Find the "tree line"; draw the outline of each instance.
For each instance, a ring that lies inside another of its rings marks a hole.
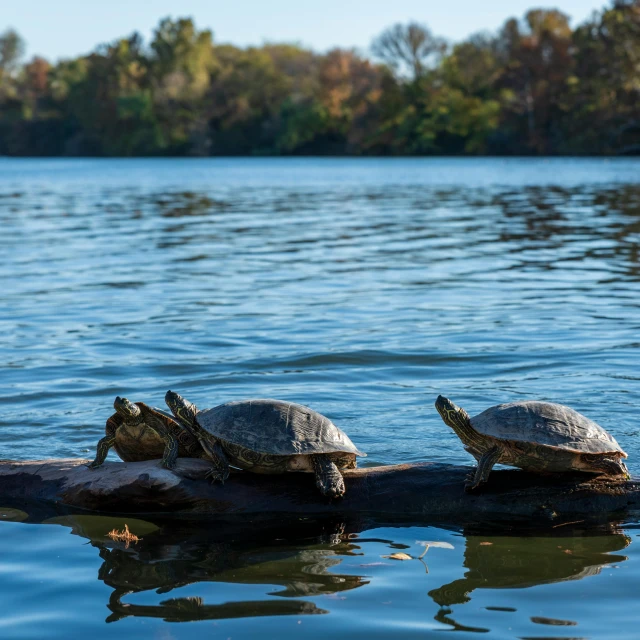
[[[190,18],[161,20],[148,44],[137,34],[100,46],[90,54],[52,64],[39,56],[23,63],[24,42],[13,29],[0,34],[0,155],[33,156],[383,155],[543,155],[640,153],[640,0],[618,0],[572,30],[567,16],[558,10],[531,9],[522,19],[509,18],[497,33],[480,33],[452,46],[419,23],[396,24],[373,40],[369,56],[341,47],[320,54],[292,43],[243,48],[215,42],[210,30],[199,30]]]

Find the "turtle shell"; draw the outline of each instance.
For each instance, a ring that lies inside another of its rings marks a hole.
[[[616,440],[599,425],[571,408],[560,404],[536,401],[525,401],[498,405],[490,408],[471,419],[471,424],[479,433],[498,439],[536,444],[579,454],[609,454],[614,453],[627,457]]]
[[[258,453],[276,455],[296,455],[346,452],[361,456],[367,456],[358,450],[346,434],[323,415],[303,405],[271,399],[253,399],[226,403],[197,413],[197,421],[200,426],[221,440],[242,446]]]

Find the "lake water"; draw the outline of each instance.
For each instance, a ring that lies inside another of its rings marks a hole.
[[[248,397],[279,397],[306,404],[330,417],[369,455],[363,465],[429,460],[472,463],[456,437],[441,421],[432,404],[440,392],[475,414],[496,403],[531,398],[566,403],[608,428],[629,454],[630,472],[640,474],[640,161],[631,159],[479,159],[0,160],[0,358],[0,454],[3,458],[92,457],[117,394],[159,405],[170,387],[203,407]],[[16,510],[0,509],[0,638],[135,637],[168,638],[335,637],[436,637],[455,629],[457,638],[638,638],[640,557],[637,523],[626,522],[581,529],[579,524],[548,531],[447,530],[419,523],[302,522],[299,529],[228,528]],[[127,549],[105,535],[125,522],[144,540]],[[405,562],[383,557],[399,551],[412,557]]]

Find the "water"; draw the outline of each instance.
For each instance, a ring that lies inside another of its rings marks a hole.
[[[248,397],[280,397],[307,404],[333,418],[369,456],[364,465],[426,460],[471,462],[453,433],[443,425],[432,404],[441,392],[474,414],[495,403],[527,398],[564,402],[604,425],[627,450],[632,473],[640,473],[637,411],[640,388],[640,163],[636,160],[334,160],[0,160],[0,358],[0,450],[3,458],[92,457],[116,394],[158,405],[169,387],[202,406]],[[126,520],[144,540],[128,549],[104,537],[114,519],[6,511],[0,530],[0,636],[4,638],[112,637],[115,633],[165,638],[285,636],[431,637],[456,628],[458,637],[531,638],[637,638],[635,599],[640,579],[634,522],[587,530],[567,527],[545,532],[443,530],[420,523],[307,523],[302,531],[258,531],[249,526],[226,529]],[[413,557],[405,562],[381,557],[400,551]],[[417,541],[445,543],[426,552]]]

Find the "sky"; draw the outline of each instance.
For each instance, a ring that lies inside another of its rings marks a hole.
[[[593,12],[609,4],[604,0],[557,0],[549,4],[539,4],[534,0],[182,0],[108,0],[5,0],[0,15],[0,33],[7,28],[16,29],[26,42],[28,56],[41,55],[51,60],[88,53],[98,44],[111,41],[137,30],[148,40],[154,28],[162,17],[192,17],[199,28],[211,28],[216,42],[229,42],[240,46],[259,45],[265,42],[296,42],[322,52],[334,46],[356,47],[365,53],[373,37],[392,24],[412,20],[426,23],[434,33],[456,42],[477,31],[498,29],[509,16],[522,17],[528,9],[540,7],[557,8],[570,16],[572,27],[580,23]]]

